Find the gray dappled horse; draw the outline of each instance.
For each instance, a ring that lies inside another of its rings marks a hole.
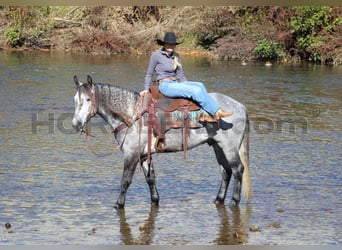
[[[140,162],[150,191],[152,205],[159,205],[159,196],[155,182],[155,174],[152,161],[148,165],[147,156],[148,152],[147,143],[147,126],[141,125],[140,121],[141,103],[139,93],[108,84],[93,83],[91,76],[87,76],[87,83],[82,83],[74,76],[77,91],[74,97],[75,105],[75,113],[71,125],[78,131],[84,131],[88,121],[97,114],[103,118],[111,127],[124,155],[124,167],[119,196],[115,208],[124,208],[126,194],[137,166]],[[225,95],[217,93],[209,93],[225,110],[231,110],[234,114],[221,120],[217,123],[204,123],[202,128],[190,129],[188,141],[188,150],[206,143],[213,147],[222,173],[222,181],[215,200],[215,204],[224,204],[227,191],[232,174],[235,180],[232,198],[230,204],[237,207],[241,199],[241,189],[244,197],[247,201],[252,196],[249,174],[249,122],[246,109],[242,104]],[[170,129],[166,134],[167,148],[166,152],[183,151],[182,136],[182,129]],[[153,147],[150,152],[155,153]],[[212,170],[207,165],[208,171]]]

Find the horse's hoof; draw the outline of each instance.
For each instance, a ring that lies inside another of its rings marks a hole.
[[[123,209],[124,209],[124,205],[122,204],[115,204],[114,207],[114,209],[118,210]]]
[[[159,206],[159,199],[152,199],[151,201],[151,205],[154,206]]]
[[[217,205],[224,205],[224,200],[219,199],[215,199],[214,203]]]
[[[239,202],[233,199],[232,199],[229,204],[229,207],[238,207],[239,206]]]
[[[159,207],[159,202],[153,202],[152,201],[151,206],[155,207]]]

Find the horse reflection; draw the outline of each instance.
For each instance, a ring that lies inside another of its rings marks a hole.
[[[120,217],[120,231],[121,235],[122,243],[126,245],[149,245],[153,243],[152,238],[154,233],[155,225],[155,220],[158,213],[159,207],[160,206],[151,206],[151,207],[148,218],[145,224],[144,225],[139,227],[139,231],[141,232],[138,238],[136,238],[133,236],[131,228],[127,221],[125,214],[125,210],[123,209],[117,210]]]
[[[226,206],[222,205],[218,205],[217,208],[221,222],[219,227],[218,236],[213,242],[218,245],[234,245],[243,244],[247,242],[248,236],[248,232],[247,234],[248,229],[249,221],[251,214],[252,208],[249,206],[246,207],[245,212],[241,215],[241,209],[238,207],[230,207],[232,214],[231,219],[228,212]]]
[[[217,210],[220,218],[220,222],[217,234],[217,238],[213,242],[214,244],[221,245],[235,245],[247,243],[248,235],[247,233],[249,221],[251,213],[251,207],[248,206],[245,211],[241,216],[241,209],[237,207],[230,208],[223,205],[217,205]],[[124,209],[118,210],[117,211],[120,217],[120,222],[121,244],[128,245],[145,245],[158,244],[158,242],[153,242],[153,237],[155,234],[155,223],[157,216],[159,212],[159,206],[152,206],[149,213],[145,224],[139,227],[140,234],[136,237],[133,235],[131,227],[127,221]],[[227,210],[227,209],[231,209],[231,215]]]

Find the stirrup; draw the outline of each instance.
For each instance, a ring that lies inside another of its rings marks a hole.
[[[155,148],[158,152],[162,152],[166,150],[166,143],[165,136],[157,136],[156,139],[155,144]]]

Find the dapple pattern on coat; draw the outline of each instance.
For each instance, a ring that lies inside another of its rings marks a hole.
[[[143,126],[139,116],[141,109],[139,93],[122,88],[107,84],[94,83],[91,77],[87,76],[87,83],[81,83],[75,75],[74,79],[77,89],[75,96],[75,113],[72,122],[74,128],[79,131],[84,131],[88,121],[97,114],[107,122],[116,133],[116,138],[124,155],[124,166],[119,195],[115,205],[116,208],[123,208],[125,204],[126,194],[138,164],[141,164],[150,192],[152,205],[159,205],[159,196],[156,185],[156,178],[153,161],[147,164],[147,127]],[[187,148],[192,149],[206,143],[213,147],[222,175],[221,184],[215,200],[215,204],[224,204],[228,187],[232,176],[234,177],[234,187],[230,205],[237,206],[241,199],[241,194],[247,200],[251,198],[252,192],[249,174],[249,122],[246,109],[242,104],[227,96],[219,93],[210,93],[222,108],[235,112],[232,116],[225,118],[217,123],[205,123],[202,128],[190,129]],[[182,132],[178,129],[172,129],[165,134],[168,142],[167,152],[183,151],[182,138]],[[206,166],[210,172],[210,166]]]

